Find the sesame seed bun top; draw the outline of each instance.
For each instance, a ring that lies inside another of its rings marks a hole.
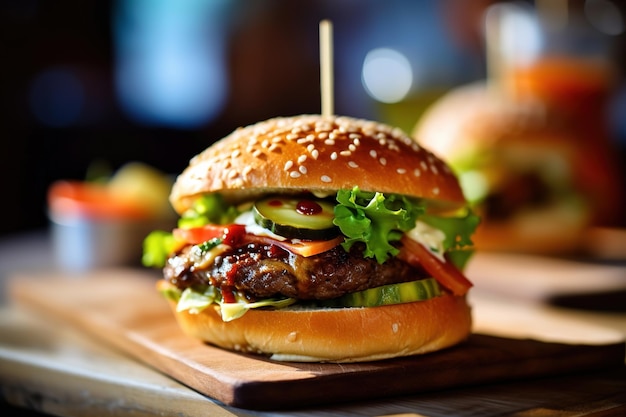
[[[298,193],[306,190],[320,194],[334,194],[337,190],[358,187],[362,190],[401,194],[462,205],[465,201],[457,179],[446,164],[418,144],[399,129],[372,121],[340,116],[301,115],[290,117],[274,118],[236,130],[191,159],[189,166],[178,176],[169,199],[177,213],[183,213],[200,194],[219,192],[231,203],[238,203],[272,193]]]

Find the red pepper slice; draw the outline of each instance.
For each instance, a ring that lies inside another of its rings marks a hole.
[[[449,261],[443,262],[420,243],[404,236],[401,241],[403,246],[398,257],[408,263],[415,266],[421,266],[429,273],[444,287],[450,291],[455,295],[460,296],[465,295],[473,285],[457,267]]]

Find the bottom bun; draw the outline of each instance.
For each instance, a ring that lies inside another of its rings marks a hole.
[[[208,308],[197,314],[186,311],[176,312],[176,302],[170,301],[172,309],[181,328],[186,335],[229,350],[269,355],[272,360],[302,362],[364,362],[425,353],[439,350],[456,344],[464,340],[471,331],[471,310],[464,297],[444,295],[424,301],[367,308],[334,308],[308,309],[290,308],[279,310],[251,310],[241,318],[225,323],[219,315],[219,307]]]

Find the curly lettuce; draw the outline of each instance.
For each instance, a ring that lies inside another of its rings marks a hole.
[[[382,193],[361,191],[358,186],[348,190],[339,190],[336,198],[338,202],[334,209],[335,218],[333,222],[347,238],[342,244],[343,248],[347,251],[357,242],[363,242],[365,246],[364,256],[376,259],[381,264],[391,257],[396,256],[399,251],[392,243],[400,240],[405,232],[414,228],[418,217],[425,212],[425,206],[410,200],[404,196],[392,194],[387,196]]]

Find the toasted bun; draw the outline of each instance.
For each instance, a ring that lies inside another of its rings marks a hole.
[[[533,166],[552,169],[565,187],[585,198],[582,182],[589,172],[582,168],[586,163],[571,128],[564,118],[533,100],[516,101],[491,92],[482,81],[453,89],[427,109],[416,125],[412,135],[423,146],[429,149],[456,169],[461,160],[483,155],[497,149],[497,158],[493,159],[488,172],[512,175],[514,166],[527,168]],[[503,220],[491,219],[479,210],[482,220],[472,238],[475,247],[480,250],[491,250],[542,253],[565,253],[575,251],[581,247],[584,232],[589,225],[591,214],[587,203],[572,204],[569,200],[556,200],[552,206],[530,209],[521,207],[514,217]]]
[[[471,328],[471,311],[464,297],[445,295],[424,301],[368,308],[289,309],[273,310],[250,310],[241,318],[228,322],[222,321],[218,311],[220,307],[208,308],[197,314],[192,314],[187,311],[177,312],[175,301],[170,302],[178,323],[185,334],[226,349],[252,353],[265,354],[276,360],[306,362],[363,362],[425,353],[439,350],[459,343],[469,335]],[[157,285],[169,285],[162,281]]]
[[[239,129],[214,144],[191,160],[189,165],[177,179],[170,196],[170,202],[178,213],[185,212],[199,194],[218,192],[231,203],[238,203],[271,192],[294,193],[305,190],[322,194],[334,194],[337,190],[359,186],[361,190],[395,193],[464,205],[465,201],[457,180],[445,163],[420,146],[401,130],[375,122],[339,116],[301,115],[297,116],[272,119]]]
[[[567,164],[572,164],[576,151],[576,144],[571,142],[572,132],[564,119],[536,101],[531,99],[516,101],[489,90],[484,82],[476,82],[455,88],[443,96],[427,109],[417,123],[412,133],[417,142],[448,162],[453,163],[468,153],[505,145],[518,144],[534,147],[539,146],[563,154]]]

